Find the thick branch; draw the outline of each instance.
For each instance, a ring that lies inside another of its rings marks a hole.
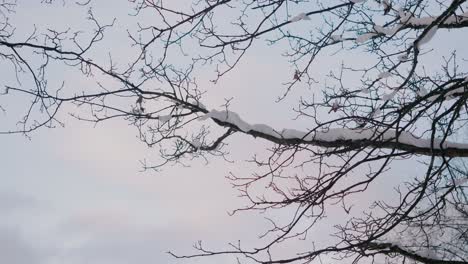
[[[426,257],[411,251],[405,249],[400,246],[390,243],[370,243],[370,247],[373,249],[381,250],[385,250],[385,252],[392,253],[397,253],[401,255],[420,262],[427,264],[464,264],[468,263],[466,261],[444,260]]]
[[[416,154],[431,156],[460,157],[468,157],[468,144],[455,143],[436,139],[432,140],[419,138],[408,132],[391,129],[356,129],[338,128],[319,131],[317,128],[307,132],[300,131],[292,129],[284,129],[280,132],[264,124],[259,124],[251,125],[241,119],[238,114],[228,111],[219,111],[213,110],[200,119],[210,118],[218,124],[225,127],[229,127],[253,136],[262,138],[272,142],[284,145],[292,145],[303,144],[329,148],[344,148],[351,149],[372,148],[395,149]]]

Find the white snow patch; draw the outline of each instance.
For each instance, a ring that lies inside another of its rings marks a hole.
[[[365,93],[369,93],[370,91],[371,90],[367,87],[366,87],[362,89],[361,88],[360,92]]]
[[[343,39],[342,35],[331,35],[330,37],[334,42],[338,42],[343,41]]]
[[[354,4],[359,3],[366,1],[367,0],[350,0],[351,3],[356,3]]]
[[[387,0],[383,0],[382,3],[383,8],[385,9],[390,7],[391,5],[389,1]]]
[[[422,87],[417,91],[417,95],[421,97],[423,97],[427,95],[428,94],[428,90],[426,88]]]
[[[198,147],[199,149],[202,145],[201,141],[197,138],[195,138],[191,143],[194,147],[198,149]]]
[[[429,258],[432,259],[438,259],[440,258],[437,253],[434,249],[429,247],[424,247],[426,248],[423,248],[419,251],[415,252],[414,250],[412,251],[419,255],[423,257]]]
[[[420,17],[422,18],[410,17],[412,18],[408,19],[407,24],[410,24],[418,26],[427,26],[431,24],[435,21],[436,18],[434,17]]]
[[[468,20],[468,11],[465,12],[459,15],[453,15],[448,18],[447,19],[444,23],[454,24],[457,23],[463,22]]]
[[[195,105],[203,109],[206,109],[206,106],[202,104],[199,100],[197,100],[190,98],[187,102],[193,105]]]
[[[396,26],[389,28],[378,25],[374,25],[374,29],[377,33],[386,35],[387,36],[392,36],[402,27],[400,26]]]
[[[310,20],[310,16],[309,18],[306,13],[301,13],[297,15],[291,19],[291,22],[297,22],[301,20]]]
[[[423,38],[419,40],[417,44],[418,46],[418,47],[427,43],[433,38],[436,33],[438,29],[438,27],[437,26],[433,26],[423,37]]]
[[[447,98],[451,99],[454,94],[459,93],[464,93],[465,91],[465,87],[460,87],[456,89],[450,91],[445,94],[445,98]]]
[[[384,94],[382,98],[384,101],[388,101],[394,98],[397,92],[396,90],[391,93],[389,94]]]
[[[427,17],[422,17],[416,18],[418,17],[412,17],[408,18],[406,22],[407,24],[411,24],[417,26],[428,26],[432,24],[435,21],[437,17],[429,16]],[[468,20],[468,11],[458,15],[452,15],[446,19],[443,23],[444,24],[455,24],[463,22]]]
[[[378,34],[374,33],[364,33],[366,34],[362,34],[357,37],[356,40],[357,43],[363,43],[367,41]]]
[[[463,184],[468,183],[468,178],[461,178],[463,179],[458,179],[454,181],[455,186],[465,185]]]
[[[391,77],[393,75],[389,72],[383,72],[379,74],[378,77],[379,79],[383,79]]]
[[[459,88],[452,90],[448,92],[444,95],[444,100],[449,100],[455,98],[453,95],[457,93],[463,93],[465,92],[465,88],[463,87],[459,87]],[[429,101],[433,101],[437,100],[440,96],[441,95],[435,95],[428,98],[426,99]]]
[[[373,118],[380,114],[381,113],[381,109],[379,108],[378,108],[372,112],[371,117],[373,117]]]
[[[198,119],[202,121],[209,118],[213,118],[223,122],[225,122],[236,125],[241,131],[245,132],[249,132],[252,128],[252,126],[246,122],[242,120],[238,114],[234,112],[230,111],[221,111],[213,110]]]
[[[237,126],[241,131],[245,132],[254,131],[260,133],[279,139],[299,139],[313,143],[326,142],[332,142],[340,140],[358,141],[361,140],[370,140],[387,141],[396,142],[397,131],[393,129],[379,129],[369,128],[357,129],[335,128],[319,131],[301,131],[293,129],[284,129],[280,132],[265,124],[258,124],[252,125],[241,119],[237,113],[230,111],[223,111],[213,110],[198,119],[205,120],[211,118]],[[431,140],[419,138],[408,132],[403,132],[399,131],[398,142],[409,145],[421,148],[430,148],[432,144]],[[446,141],[442,144],[441,139],[434,139],[433,146],[436,149],[447,148],[468,149],[468,144],[456,143]]]
[[[411,18],[412,17],[411,13],[408,12],[402,9],[399,9],[398,12],[399,18],[400,16],[400,21],[402,24],[406,24]]]
[[[144,113],[144,110],[143,109],[138,107],[139,108],[136,108],[132,109],[132,113],[135,114],[139,115]]]
[[[159,116],[158,119],[161,123],[165,123],[169,121],[173,116],[170,114],[168,115]]]
[[[402,54],[397,57],[398,60],[404,62],[402,61],[407,61],[408,59],[408,55],[406,54]]]

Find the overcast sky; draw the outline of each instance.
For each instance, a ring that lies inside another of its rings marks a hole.
[[[220,258],[184,261],[178,261],[167,254],[168,249],[181,253],[193,253],[191,246],[200,239],[206,241],[206,245],[220,249],[228,243],[243,237],[252,240],[263,230],[264,219],[241,215],[229,218],[228,212],[246,204],[236,197],[237,193],[225,178],[228,172],[237,170],[236,164],[211,159],[208,165],[201,161],[190,163],[190,167],[166,167],[160,172],[142,172],[141,160],[155,155],[156,149],[148,149],[137,137],[137,131],[122,120],[110,121],[96,127],[91,124],[76,121],[65,113],[61,115],[66,124],[65,128],[38,130],[28,139],[21,135],[0,136],[0,181],[0,258],[2,263],[19,264],[44,263],[78,264],[183,263],[221,263]],[[252,86],[263,84],[273,87],[281,81],[270,76],[276,64],[259,51],[256,57],[252,57],[244,65],[250,65],[236,72],[223,82],[221,88],[210,95],[215,107],[223,103],[225,98],[236,96],[235,106],[241,105],[246,113],[258,110],[257,117],[262,116],[265,122],[276,120],[265,107],[274,101],[277,94],[264,94],[260,89],[252,90]],[[22,38],[36,26],[40,29],[53,28],[66,29],[69,24],[82,26],[87,9],[76,9],[73,4],[46,6],[19,4],[16,14],[11,16],[12,22],[17,28],[18,39]],[[104,21],[120,16],[116,23],[116,27],[131,27],[121,16],[128,13],[126,1],[113,1],[112,10],[107,5],[96,5],[94,9],[95,15]],[[23,106],[29,101],[11,97],[0,103],[10,111],[1,114],[0,129],[6,129],[17,120],[15,114],[25,110]],[[107,43],[110,51],[125,51],[125,43],[120,43],[119,35],[115,33]],[[231,158],[235,160],[245,160],[248,156],[234,149]],[[252,69],[257,69],[257,75],[269,76],[267,83],[249,75]],[[72,73],[57,68],[56,75],[74,77]],[[249,154],[262,150],[262,144],[249,150]],[[232,142],[249,142],[237,137]],[[1,65],[3,72],[8,72],[7,65]],[[76,78],[77,86],[83,81]],[[73,84],[73,79],[65,80]]]
[[[95,126],[72,119],[66,112],[60,115],[67,125],[63,128],[43,129],[33,133],[27,138],[21,135],[0,135],[0,262],[12,264],[76,264],[185,263],[229,263],[234,263],[230,257],[178,261],[165,252],[172,250],[181,253],[193,253],[191,246],[198,240],[206,241],[206,245],[221,249],[229,242],[242,238],[247,244],[255,244],[255,237],[265,231],[267,222],[259,215],[242,214],[229,217],[227,212],[246,204],[237,194],[225,177],[228,172],[249,173],[248,167],[242,162],[253,154],[262,152],[265,142],[259,142],[247,137],[237,136],[229,140],[232,164],[215,158],[207,164],[202,161],[191,162],[189,167],[169,166],[158,172],[143,172],[140,160],[153,158],[157,151],[147,147],[137,139],[137,131],[122,120],[113,120]],[[219,108],[226,98],[234,97],[232,108],[251,122],[265,123],[278,128],[287,127],[292,124],[293,112],[277,111],[274,101],[281,93],[285,74],[292,74],[278,50],[258,47],[229,75],[215,86],[211,85],[203,103],[211,108]],[[67,28],[68,24],[79,25],[86,14],[86,8],[75,9],[74,4],[43,6],[22,3],[18,6],[16,14],[12,15],[12,22],[17,28],[18,37],[32,30],[34,23],[39,28],[54,26]],[[96,4],[95,13],[97,17],[107,20],[127,14],[127,1],[107,1],[107,4]],[[26,102],[11,96],[8,102],[0,97],[0,105],[7,106],[13,111],[0,114],[0,130],[17,121],[14,110]],[[416,171],[416,166],[408,166],[404,169],[396,168],[394,179],[385,179],[367,194],[371,198],[385,190],[385,181],[398,182],[400,178],[411,177]],[[126,50],[125,35],[111,34],[112,38],[106,42],[110,51],[117,51],[122,58],[135,55]],[[324,73],[335,64],[323,59],[322,64],[314,70]],[[116,21],[116,30],[132,26],[124,18]],[[331,227],[325,227],[311,235],[324,238]],[[359,60],[360,54],[349,54],[346,60]],[[445,33],[439,33],[434,41],[441,44]],[[285,101],[283,109],[292,108],[294,102]],[[8,70],[0,62],[0,73]],[[299,124],[299,129],[307,128],[307,124]],[[63,76],[63,72],[57,69],[57,76]],[[340,217],[332,211],[329,217]],[[460,41],[454,47],[467,44]],[[69,82],[74,78],[71,73]]]

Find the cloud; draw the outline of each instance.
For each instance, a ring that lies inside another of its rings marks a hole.
[[[24,239],[18,229],[0,227],[0,258],[2,263],[15,264],[23,264],[40,263],[44,263],[43,257],[41,253]]]
[[[70,217],[60,226],[58,235],[64,242],[59,245],[54,261],[69,264],[79,264],[83,263],[94,264],[121,264],[144,263],[180,263],[180,261],[167,254],[168,249],[186,253],[191,251],[191,246],[197,239],[194,233],[176,224],[164,227],[157,224],[146,223],[137,217],[129,214],[125,210],[109,209],[82,211]],[[215,258],[190,261],[190,263],[222,263]],[[205,237],[209,240],[216,234],[206,232]],[[212,226],[211,231],[216,230],[216,226]]]
[[[37,201],[33,198],[19,193],[14,191],[0,191],[0,210],[3,214],[12,212],[13,211],[17,211],[23,209],[25,209],[37,206]]]

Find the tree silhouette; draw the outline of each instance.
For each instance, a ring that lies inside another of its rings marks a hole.
[[[34,31],[26,36],[19,35],[10,19],[22,5],[13,0],[3,0],[0,4],[0,62],[15,74],[16,83],[2,81],[4,90],[0,99],[5,100],[10,96],[20,96],[30,100],[16,125],[0,132],[4,134],[18,133],[28,135],[37,129],[62,125],[60,113],[76,106],[72,115],[80,120],[99,123],[114,118],[124,119],[137,128],[141,139],[149,146],[157,146],[162,161],[158,163],[143,163],[145,169],[159,169],[167,164],[182,163],[193,158],[209,159],[215,156],[228,157],[228,142],[233,135],[251,136],[268,142],[264,157],[255,156],[248,160],[258,168],[249,175],[229,174],[229,178],[249,204],[234,212],[286,212],[288,220],[271,218],[266,232],[259,238],[263,246],[248,249],[239,242],[230,244],[226,250],[214,251],[197,244],[198,253],[187,256],[172,254],[179,258],[232,254],[241,262],[278,263],[311,263],[325,256],[357,263],[382,259],[390,263],[468,263],[468,171],[465,164],[468,148],[465,126],[468,120],[468,80],[466,51],[454,49],[456,40],[468,41],[468,6],[464,0],[439,1],[419,0],[394,1],[358,0],[321,1],[303,0],[206,0],[186,1],[185,5],[159,0],[129,0],[131,18],[143,21],[136,31],[121,31],[130,38],[132,54],[123,67],[112,60],[119,54],[110,54],[107,61],[97,58],[109,30],[120,29],[111,21],[103,22],[93,14],[93,1],[64,4],[80,9],[89,8],[86,26],[82,29]],[[286,128],[276,129],[266,124],[251,124],[229,108],[230,99],[220,108],[211,110],[203,104],[204,89],[196,80],[201,68],[213,70],[212,84],[216,85],[238,67],[254,46],[264,45],[281,47],[291,67],[277,99],[278,104],[292,97],[291,93],[305,86],[316,91],[316,95],[305,94],[297,99],[294,110],[298,123],[307,124],[308,129]],[[409,159],[424,170],[398,184],[393,200],[383,201],[378,196],[362,214],[350,210],[358,199],[370,199],[366,194],[378,179],[394,175],[395,170],[390,166]],[[337,205],[342,207],[344,223],[335,226],[330,244],[325,245],[307,234],[325,222],[328,208]],[[84,79],[96,81],[94,87],[83,87],[70,83],[53,73],[56,67],[79,72]],[[354,54],[355,61],[343,60],[341,67],[332,69],[322,82],[313,69],[331,56],[340,59]],[[289,256],[275,254],[279,248],[292,245],[292,241],[302,241],[306,247]],[[440,32],[453,39],[443,39],[443,45],[435,46],[431,40]],[[7,114],[9,110],[0,100],[0,106]],[[52,1],[44,1],[44,5],[59,4]]]

